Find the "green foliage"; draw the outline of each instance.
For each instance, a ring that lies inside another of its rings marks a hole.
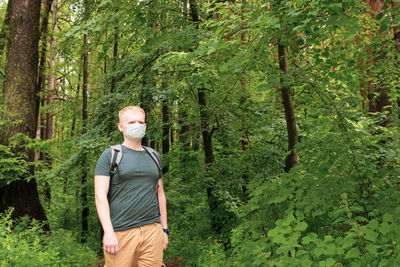
[[[0,266],[94,266],[96,260],[96,256],[94,252],[90,250],[85,246],[78,243],[72,236],[71,232],[63,230],[58,230],[50,234],[44,233],[42,229],[43,225],[35,220],[31,220],[27,217],[23,217],[18,220],[11,220],[12,208],[5,213],[0,215]]]
[[[170,151],[163,155],[163,162],[170,167],[164,178],[168,207],[168,220],[171,231],[166,258],[180,258],[188,266],[399,266],[398,235],[400,224],[398,205],[400,199],[399,180],[400,167],[398,87],[399,82],[398,51],[391,32],[400,23],[399,8],[384,4],[381,13],[371,16],[364,1],[299,0],[291,1],[189,1],[190,5],[184,6],[181,1],[108,1],[92,2],[86,8],[92,13],[86,18],[82,1],[66,1],[61,8],[60,31],[57,37],[57,69],[60,76],[58,97],[62,100],[41,108],[42,116],[52,107],[56,118],[54,139],[44,142],[29,140],[22,136],[16,136],[9,146],[0,146],[0,184],[5,185],[21,177],[30,178],[34,167],[41,197],[46,183],[51,185],[51,202],[44,204],[53,233],[50,237],[40,233],[40,224],[21,219],[19,223],[3,215],[0,257],[5,265],[22,265],[33,262],[41,266],[52,263],[62,265],[89,264],[94,257],[92,251],[101,251],[100,228],[94,204],[93,170],[100,153],[110,145],[121,143],[121,134],[117,128],[119,110],[126,105],[140,105],[149,109],[147,141],[158,150],[162,149],[163,127],[169,126]],[[283,173],[284,161],[287,154],[287,127],[279,93],[281,78],[293,93],[299,141],[296,147],[299,157],[299,165],[288,173]],[[89,121],[84,129],[81,116],[82,49],[83,33],[89,37]],[[88,189],[89,225],[88,250],[74,241],[81,238],[82,204],[81,191]],[[25,153],[15,154],[12,149],[21,145],[48,153],[53,165],[27,162]],[[368,106],[381,97],[383,91],[390,97],[391,111],[369,113]],[[288,49],[289,74],[280,74],[277,57],[278,42]],[[214,161],[205,166],[202,133],[212,133]],[[207,189],[212,187],[212,195],[220,206],[211,214]],[[212,229],[212,218],[217,218],[224,226],[217,232]],[[162,104],[168,102],[169,121],[163,121]],[[192,18],[194,3],[201,23],[193,23]],[[200,119],[200,107],[206,112],[208,127]],[[199,105],[199,90],[205,93],[205,107]],[[40,96],[45,99],[48,92],[41,92]],[[7,256],[12,248],[14,257]],[[82,258],[86,250],[90,256]],[[84,177],[89,182],[81,184]]]

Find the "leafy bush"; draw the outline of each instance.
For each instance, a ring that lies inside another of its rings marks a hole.
[[[317,119],[313,125],[314,130],[297,147],[303,163],[289,172],[264,176],[256,174],[250,184],[250,201],[236,210],[241,222],[234,230],[231,238],[234,251],[225,259],[222,251],[216,248],[214,252],[210,251],[203,257],[204,267],[206,255],[214,266],[351,266],[400,266],[400,258],[398,245],[400,241],[400,209],[398,205],[400,198],[398,183],[399,163],[398,158],[399,148],[396,142],[386,139],[384,135],[397,136],[396,129],[387,128],[380,136],[372,133],[383,129],[373,120],[348,123],[346,133],[328,126]],[[370,129],[371,134],[367,131],[360,133],[363,128]]]
[[[4,214],[0,214],[0,266],[89,266],[93,266],[96,260],[96,254],[83,245],[79,243],[72,237],[72,233],[64,230],[58,230],[49,235],[43,232],[41,223],[37,221],[24,217],[15,220],[11,218],[12,210],[10,209]]]

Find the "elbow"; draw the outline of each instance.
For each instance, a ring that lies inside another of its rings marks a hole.
[[[95,193],[95,202],[97,205],[100,204],[107,202],[108,202],[107,196],[103,194],[101,194]]]

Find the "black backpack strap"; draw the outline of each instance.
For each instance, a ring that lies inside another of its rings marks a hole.
[[[151,147],[143,146],[143,147],[146,151],[151,157],[156,164],[158,168],[159,172],[159,178],[161,178],[162,174],[162,167],[161,158],[159,154],[153,149]]]
[[[110,183],[111,185],[111,180],[116,172],[119,164],[122,158],[122,147],[119,143],[119,145],[115,145],[110,147],[111,151],[110,166]]]

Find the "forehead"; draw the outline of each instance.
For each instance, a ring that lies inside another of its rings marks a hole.
[[[140,121],[144,121],[144,115],[142,112],[138,111],[130,110],[126,110],[125,112],[121,114],[120,121],[123,122]]]

